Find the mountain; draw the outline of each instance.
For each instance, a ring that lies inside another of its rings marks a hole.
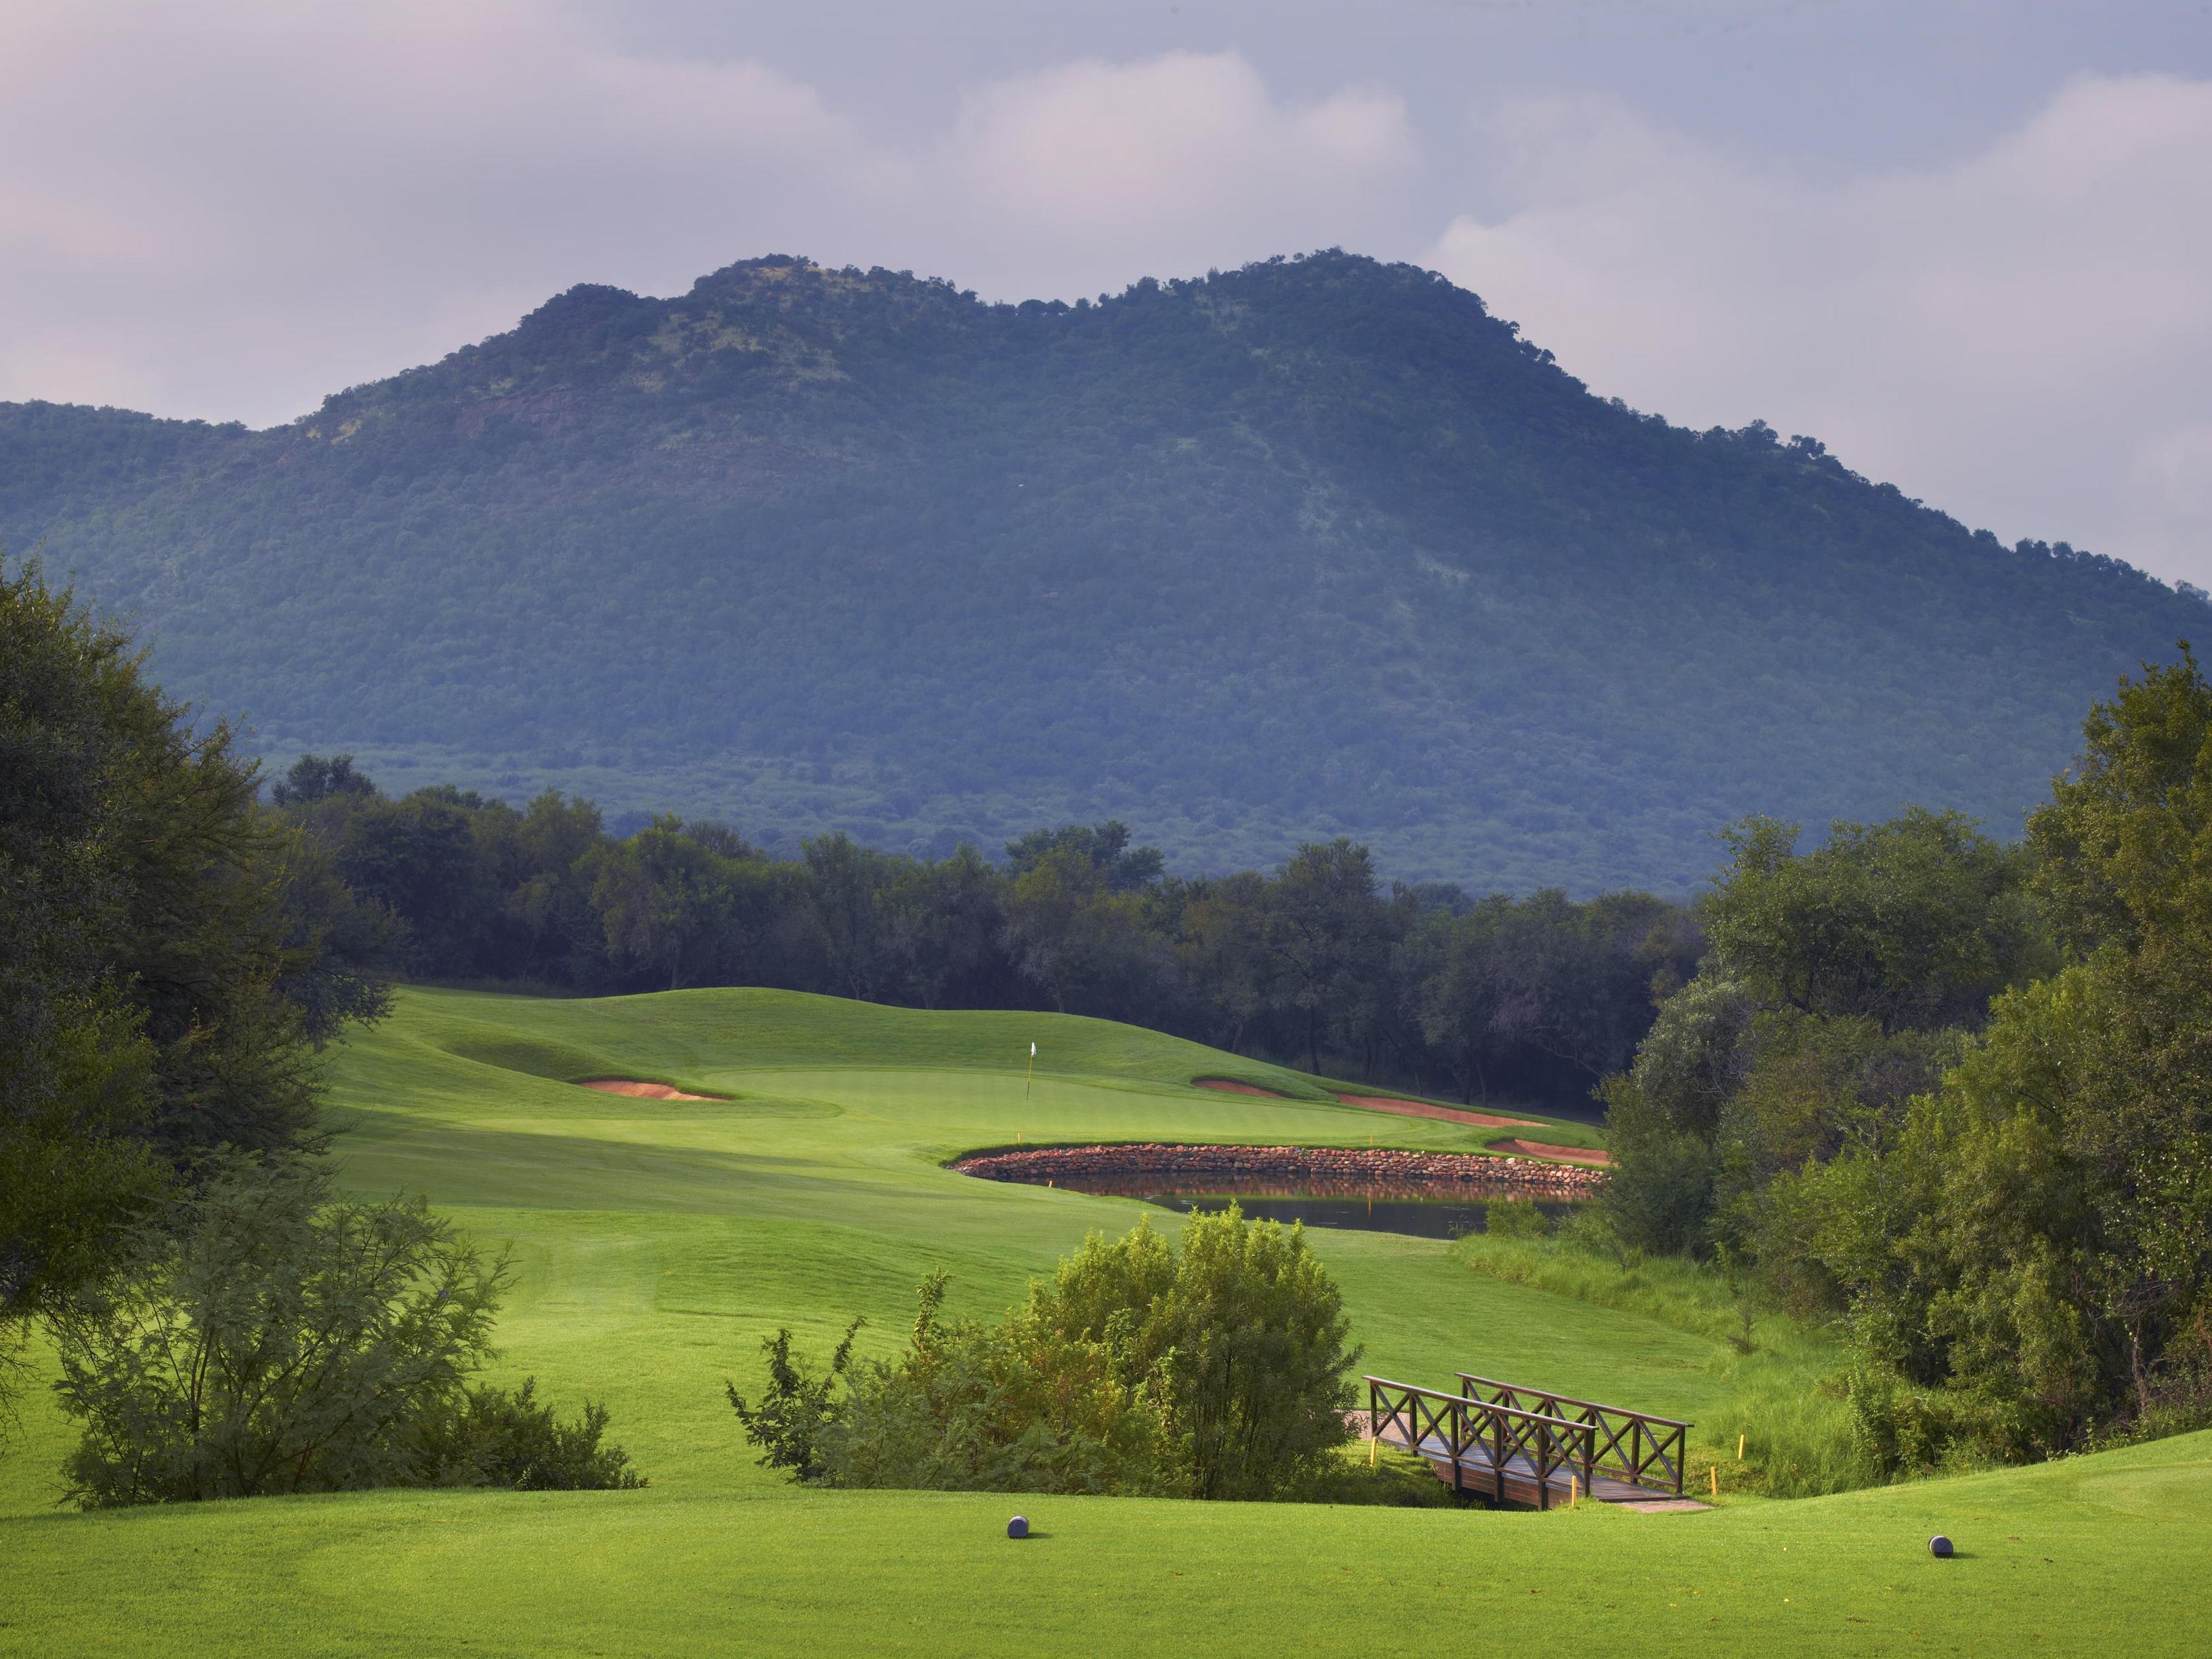
[[[1187,870],[1273,862],[1302,838],[1354,835],[1391,874],[1502,887],[1692,886],[1713,863],[1713,827],[1755,810],[1815,823],[1921,803],[1962,807],[2008,834],[2072,753],[2087,703],[2206,620],[2204,605],[2115,561],[2034,543],[2009,548],[1764,427],[1696,433],[1598,398],[1470,295],[1429,272],[1329,252],[1074,304],[988,305],[945,283],[773,257],[728,266],[672,300],[581,286],[444,362],[333,395],[310,417],[262,432],[52,404],[0,405],[0,538],[137,619],[171,690],[250,720],[266,753],[349,749],[387,787],[447,780],[514,796],[549,786],[591,793],[613,811],[721,816],[771,844],[831,828],[917,852],[996,842],[1038,823],[1121,817]]]

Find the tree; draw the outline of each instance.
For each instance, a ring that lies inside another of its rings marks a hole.
[[[1383,975],[1389,946],[1384,911],[1369,851],[1340,836],[1330,843],[1303,845],[1282,869],[1272,891],[1270,945],[1291,1006],[1297,1011],[1310,1072],[1320,1071],[1322,1041],[1341,1030],[1350,1012]]]
[[[1702,908],[1702,919],[1716,955],[1767,1006],[1790,1006],[1816,1015],[1869,1015],[1890,1030],[1978,1024],[1993,994],[2056,965],[2026,885],[2024,857],[1986,838],[1961,814],[1914,809],[1874,825],[1838,822],[1819,849],[1800,855],[1796,826],[1755,817],[1723,833],[1730,859]]]
[[[471,975],[482,972],[499,908],[495,870],[477,830],[486,821],[486,803],[478,797],[443,786],[415,792],[398,800],[355,791],[328,794],[306,807],[304,822],[324,825],[334,842],[337,869],[349,886],[408,922],[411,964],[418,973]]]
[[[702,978],[711,973],[736,910],[738,893],[732,863],[684,832],[680,819],[665,816],[626,841],[596,850],[592,900],[601,915],[608,953],[619,964],[678,990],[690,975]]]
[[[890,971],[887,930],[879,898],[902,862],[860,844],[842,831],[808,841],[803,848],[806,897],[840,994],[863,1000],[881,996]]]
[[[1212,1044],[1239,1054],[1275,1000],[1274,964],[1268,941],[1268,889],[1266,878],[1256,872],[1241,872],[1225,877],[1192,882],[1180,891],[1178,957],[1184,981],[1193,987],[1204,1014],[1200,1034]]]
[[[349,753],[325,757],[304,752],[288,770],[284,778],[271,786],[270,799],[276,806],[307,805],[335,797],[373,797],[379,793],[371,780],[354,769],[354,756]]]
[[[152,1047],[113,962],[128,854],[113,842],[118,798],[127,793],[134,759],[131,713],[145,697],[125,638],[76,610],[68,593],[46,590],[34,565],[0,577],[0,1338],[21,1330],[29,1317],[54,1310],[100,1271],[118,1225],[156,1186],[160,1174],[141,1137],[155,1104]]]
[[[503,976],[579,986],[591,986],[605,973],[607,940],[592,899],[592,856],[605,839],[601,814],[592,802],[548,790],[533,798],[514,822],[504,856],[501,914],[513,942],[502,966]]]
[[[1008,968],[1000,945],[1005,921],[999,879],[974,848],[963,842],[949,858],[933,863],[910,862],[897,868],[879,897],[895,975],[907,995],[927,1009],[994,1006],[1010,993]]]
[[[1172,974],[1172,959],[1164,940],[1151,923],[1143,892],[1112,890],[1097,864],[1077,848],[1060,844],[1045,851],[1009,884],[1004,902],[1006,951],[1016,972],[1049,1000],[1054,1009],[1141,1023],[1156,1016]]]
[[[218,1145],[274,1150],[313,1140],[318,1092],[311,1045],[346,1019],[374,1017],[383,994],[372,963],[346,957],[376,919],[356,909],[309,850],[256,807],[257,778],[220,722],[202,729],[145,678],[127,636],[46,585],[35,564],[0,570],[0,1333],[58,1310],[100,1273],[121,1224],[149,1202],[170,1168]]]
[[[1009,872],[1018,878],[1055,853],[1067,853],[1091,867],[1097,885],[1109,892],[1132,891],[1159,881],[1164,868],[1164,855],[1155,847],[1131,847],[1132,832],[1127,825],[1115,819],[1093,826],[1067,825],[1054,830],[1036,830],[1006,845]]]

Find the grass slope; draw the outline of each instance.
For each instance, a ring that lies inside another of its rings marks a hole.
[[[899,1340],[921,1273],[947,1267],[963,1308],[995,1310],[1092,1228],[1129,1225],[1134,1204],[969,1181],[938,1166],[963,1147],[1013,1140],[1164,1136],[1469,1147],[1500,1132],[1354,1111],[1325,1101],[1311,1081],[1127,1027],[1049,1016],[920,1013],[755,991],[560,1003],[414,990],[392,1020],[336,1057],[347,1181],[359,1189],[424,1189],[479,1237],[510,1243],[520,1276],[501,1331],[507,1372],[537,1374],[554,1398],[603,1397],[653,1487],[630,1494],[384,1493],[92,1516],[53,1510],[63,1425],[40,1403],[0,1471],[0,1652],[664,1654],[674,1651],[1183,1652],[1209,1644],[1382,1655],[1632,1640],[1644,1651],[1984,1651],[2000,1631],[2017,1650],[2188,1650],[2212,1535],[2212,1438],[2200,1437],[2051,1468],[1788,1504],[1747,1500],[1702,1516],[1548,1515],[793,1491],[753,1466],[720,1395],[722,1378],[755,1379],[759,1337],[782,1322],[823,1343],[853,1310],[868,1313],[877,1344]],[[1343,1285],[1372,1370],[1440,1380],[1457,1365],[1717,1423],[1733,1407],[1724,1346],[1705,1331],[1472,1271],[1463,1254],[1433,1241],[1326,1232],[1315,1241]],[[731,1094],[730,1102],[668,1103],[594,1096],[558,1077],[636,1074]],[[1194,1074],[1243,1076],[1303,1097],[1277,1102],[1191,1088]],[[1938,1528],[1960,1539],[1966,1559],[1936,1565],[1921,1546]],[[1018,1505],[1042,1534],[1015,1547],[1000,1531]],[[1022,1073],[1030,1040],[1042,1050],[1033,1089]]]

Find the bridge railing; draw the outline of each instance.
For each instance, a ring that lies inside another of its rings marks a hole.
[[[1587,1492],[1594,1465],[1596,1429],[1590,1424],[1462,1394],[1457,1395],[1369,1376],[1364,1379],[1368,1384],[1370,1431],[1377,1439],[1395,1439],[1418,1455],[1448,1461],[1455,1490],[1464,1490],[1468,1455],[1480,1451],[1487,1462],[1499,1497],[1508,1475],[1533,1480],[1538,1508],[1548,1508],[1555,1477],[1572,1474]],[[1523,1470],[1510,1467],[1520,1459]]]
[[[1583,1474],[1586,1483],[1591,1473],[1607,1474],[1638,1486],[1682,1494],[1687,1423],[1499,1382],[1459,1372],[1462,1395],[1501,1408],[1512,1408],[1568,1421],[1589,1429],[1593,1456]]]

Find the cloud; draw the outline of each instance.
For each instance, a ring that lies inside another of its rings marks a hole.
[[[1606,101],[1550,98],[1503,105],[1481,125],[1480,153],[1499,170],[1522,205],[1487,219],[1458,218],[1431,251],[1428,262],[1489,301],[1599,391],[1697,425],[1754,419],[1824,438],[1848,464],[2004,535],[2068,538],[2170,575],[2212,581],[2212,502],[2201,482],[2212,443],[2212,83],[2143,76],[2079,78],[2026,124],[1972,155],[1939,167],[1854,179],[1824,179],[1696,143]]]
[[[1071,64],[977,86],[948,106],[938,132],[886,143],[805,82],[750,58],[647,58],[617,49],[568,9],[538,0],[398,0],[370,9],[303,6],[272,0],[175,0],[155,12],[132,3],[23,2],[0,15],[0,59],[10,63],[10,98],[0,103],[0,398],[125,397],[161,412],[268,422],[305,411],[329,390],[419,362],[503,327],[550,294],[587,280],[665,294],[731,260],[775,251],[941,274],[998,298],[1077,295],[1279,252],[1370,237],[1414,156],[1403,107],[1385,95],[1348,90],[1308,105],[1283,104],[1234,52]]]
[[[1278,106],[1252,66],[1233,53],[1203,56],[1179,52],[1132,65],[1086,61],[1007,80],[965,96],[943,157],[966,197],[975,231],[994,224],[1092,260],[1138,246],[1168,263],[1135,274],[1179,274],[1196,264],[1227,262],[1359,236],[1387,221],[1382,198],[1408,174],[1417,153],[1402,104],[1384,94],[1349,90],[1304,108]]]

